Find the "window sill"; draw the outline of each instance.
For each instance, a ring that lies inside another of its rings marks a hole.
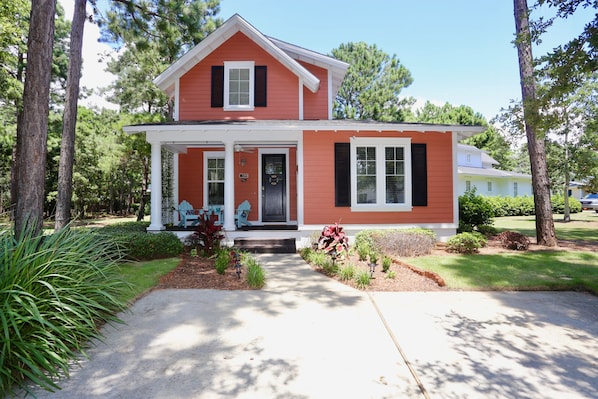
[[[251,106],[245,106],[243,107],[224,107],[223,110],[226,111],[254,111],[255,107]]]
[[[374,204],[370,205],[351,205],[351,212],[412,212],[412,206],[404,204],[400,205],[390,206],[384,206]]]

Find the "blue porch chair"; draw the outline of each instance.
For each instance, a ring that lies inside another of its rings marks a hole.
[[[244,200],[238,207],[235,214],[235,221],[237,228],[240,228],[244,226],[251,226],[251,222],[248,222],[247,218],[251,209],[251,206],[248,200]]]
[[[188,201],[184,200],[179,204],[178,210],[180,218],[179,227],[187,227],[187,223],[190,222],[192,226],[193,226],[199,223],[200,212],[194,208]]]

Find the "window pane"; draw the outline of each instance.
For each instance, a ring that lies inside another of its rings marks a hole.
[[[217,183],[208,183],[208,205],[224,205],[224,182],[219,182]]]
[[[385,169],[386,173],[385,180],[386,204],[396,204],[405,202],[404,172],[405,168],[404,161],[404,147],[385,147],[386,168]]]
[[[405,202],[404,193],[404,177],[398,176],[386,176],[386,204],[396,204]]]
[[[248,68],[244,68],[239,70],[239,78],[240,80],[244,80],[249,81],[249,70]]]
[[[376,176],[357,176],[357,203],[363,204],[376,203]]]

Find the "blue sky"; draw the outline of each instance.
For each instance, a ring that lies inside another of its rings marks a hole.
[[[362,41],[376,45],[388,54],[395,54],[411,73],[415,82],[401,94],[415,97],[420,104],[427,100],[438,104],[467,105],[490,119],[509,105],[510,99],[520,99],[517,53],[512,43],[514,35],[513,3],[507,0],[307,0],[296,1],[276,0],[221,0],[220,17],[226,20],[236,12],[264,34],[316,51],[327,54],[342,43]],[[108,48],[97,42],[98,31],[96,26],[87,23],[84,38],[84,64],[82,84],[90,87],[105,86],[111,77],[102,71],[103,65],[98,62],[97,53]],[[575,17],[558,24],[544,38],[542,46],[533,50],[536,57],[577,35],[593,15],[593,10],[585,10]],[[65,8],[67,19],[72,17],[72,0],[59,0]],[[87,102],[105,105],[98,96]]]
[[[429,100],[438,104],[467,105],[490,119],[509,105],[510,99],[521,99],[517,53],[513,43],[515,27],[512,1],[498,0],[360,0],[311,0],[293,1],[267,0],[222,0],[220,16],[226,19],[236,12],[264,34],[313,50],[327,54],[342,43],[362,41],[376,45],[388,54],[395,54],[411,73],[415,82],[402,93],[422,101]],[[544,39],[544,44],[533,53],[537,56],[577,35],[593,15],[589,10],[578,17],[559,23]]]

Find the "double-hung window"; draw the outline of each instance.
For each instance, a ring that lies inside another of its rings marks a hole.
[[[204,202],[206,206],[223,206],[224,202],[224,169],[225,161],[223,152],[206,152],[204,156],[204,168],[205,172],[204,179],[204,198],[206,199]]]
[[[402,211],[411,210],[411,152],[410,139],[404,138],[351,138],[351,206],[353,211]]]
[[[232,61],[224,63],[224,110],[254,110],[254,62],[250,61]]]

